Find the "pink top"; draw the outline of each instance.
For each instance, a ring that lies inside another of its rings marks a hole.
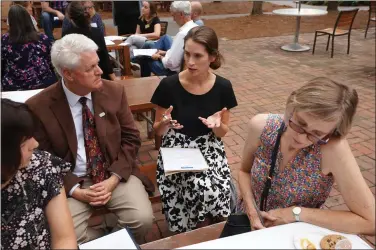
[[[299,151],[295,157],[287,165],[281,173],[279,170],[279,163],[282,162],[282,153],[278,151],[274,175],[273,174],[272,185],[267,200],[266,211],[278,208],[284,208],[294,206],[299,206],[311,208],[317,208],[321,207],[329,195],[334,179],[332,175],[324,175],[321,171],[321,156],[320,145],[315,144]],[[256,203],[260,206],[261,195],[269,172],[271,161],[271,157],[279,129],[283,121],[282,116],[271,114],[267,117],[267,122],[260,137],[261,144],[256,151],[251,173],[251,184]]]

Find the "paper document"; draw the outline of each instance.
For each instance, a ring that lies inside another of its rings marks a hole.
[[[102,237],[83,244],[79,245],[79,249],[138,249],[136,245],[126,229],[123,229],[118,231]]]
[[[134,49],[133,52],[134,56],[150,56],[150,58],[153,54],[157,53],[157,49]]]
[[[106,46],[113,45],[115,45],[115,43],[110,40],[105,39],[105,42]]]
[[[199,149],[187,148],[161,148],[161,152],[165,174],[166,176],[169,175],[181,172],[199,172],[207,170],[209,167],[204,157]]]
[[[105,36],[105,38],[104,36],[105,40],[115,41],[118,40],[124,40],[128,37],[118,36]]]

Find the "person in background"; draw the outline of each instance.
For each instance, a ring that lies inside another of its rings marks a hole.
[[[163,211],[169,224],[169,230],[176,232],[184,232],[222,220],[230,214],[230,201],[232,193],[230,189],[231,177],[222,139],[229,130],[230,110],[237,106],[236,98],[230,81],[211,72],[220,67],[223,59],[218,49],[218,39],[213,29],[203,26],[191,28],[184,40],[184,58],[187,69],[177,74],[163,78],[152,97],[151,102],[157,105],[155,121],[153,127],[156,135],[163,137],[161,147],[194,148],[199,148],[210,168],[203,172],[195,172],[177,173],[169,176],[165,176],[162,156],[159,154],[157,164],[157,181],[162,200]],[[171,9],[175,8],[173,3]]]
[[[95,28],[99,28],[103,35],[104,37],[105,35],[105,26],[102,20],[100,15],[95,11],[95,7],[93,1],[82,1],[81,3],[83,6],[85,11],[90,17],[90,26]],[[65,33],[67,29],[69,29],[71,26],[72,25],[69,19],[69,16],[66,16],[63,22],[62,33]]]
[[[14,5],[10,7],[8,15],[9,27],[9,32],[1,36],[1,86],[3,91],[27,90],[45,88],[58,81],[52,65],[50,57],[50,53],[52,44],[46,35],[37,33],[35,29],[29,14],[25,8],[19,5]]]
[[[157,9],[157,4],[152,2],[144,1],[142,3],[142,14],[139,19],[138,22],[135,35],[131,35],[131,36],[127,38],[126,43],[130,45],[131,50],[137,48],[139,49],[143,47],[147,39],[159,39],[161,31],[160,19],[158,18]]]
[[[166,75],[171,75],[180,72],[180,69],[183,58],[184,48],[184,39],[186,35],[192,28],[198,26],[191,19],[191,5],[189,1],[174,1],[171,5],[170,11],[172,16],[174,20],[179,26],[179,31],[175,37],[173,41],[170,49],[166,51],[162,50],[158,50],[151,58],[143,58],[139,61],[141,68],[141,77],[147,77],[151,75],[151,72],[159,76]]]
[[[33,137],[36,127],[36,120],[26,104],[19,103],[6,99],[1,99],[1,206],[1,249],[77,249],[77,243],[71,215],[68,206],[65,191],[63,185],[63,175],[70,169],[70,164],[46,152],[37,150],[38,143]]]
[[[113,6],[112,4],[113,12],[114,22],[118,29],[118,35],[120,35],[135,34],[137,25],[140,15],[140,1],[113,1]]]
[[[198,1],[192,1],[191,4],[192,11],[191,12],[191,19],[199,26],[203,26],[204,24],[203,20],[201,18],[201,14],[203,13],[203,9],[202,4]]]
[[[252,228],[256,230],[268,227],[300,221],[337,231],[355,234],[375,235],[375,200],[362,175],[345,136],[350,132],[358,101],[357,91],[350,87],[321,76],[310,81],[291,93],[287,100],[285,114],[259,114],[250,119],[248,137],[245,144],[239,177],[242,210],[248,214]],[[333,185],[335,181],[349,211],[341,211],[320,209],[328,197]],[[264,221],[263,226],[257,214],[257,207],[259,207]]]
[[[31,1],[13,1],[12,4],[13,5],[17,4],[20,5],[25,8],[30,15],[30,17],[32,20],[34,26],[37,32],[38,31],[39,31],[38,25],[36,20],[35,19],[33,15],[33,11],[32,6],[33,8],[33,2]],[[7,24],[9,27],[9,23],[7,18]]]
[[[100,59],[99,63],[99,67],[103,70],[102,78],[109,80],[118,80],[114,73],[110,61],[108,52],[103,35],[99,28],[90,26],[90,17],[88,12],[85,12],[84,6],[79,2],[73,2],[68,5],[67,10],[67,15],[72,24],[71,26],[62,33],[62,38],[66,35],[74,33],[78,34],[82,34],[93,40],[97,45],[99,49],[97,53]]]
[[[43,28],[45,33],[52,42],[55,40],[53,34],[54,27],[63,22],[65,10],[69,2],[65,1],[43,1],[41,2],[42,12],[41,18],[42,28]],[[55,20],[55,17],[57,17],[57,20]]]
[[[79,244],[95,239],[104,235],[102,228],[90,228],[88,222],[96,207],[104,206],[116,215],[117,220],[113,231],[128,227],[139,244],[143,243],[145,235],[152,225],[153,219],[153,212],[147,191],[154,192],[154,186],[150,180],[142,174],[136,164],[136,158],[141,141],[128,104],[124,86],[118,83],[101,79],[102,71],[98,65],[99,59],[96,52],[98,48],[94,41],[81,34],[69,34],[54,43],[51,53],[52,61],[62,80],[27,100],[27,103],[40,122],[35,136],[40,143],[40,148],[49,152],[71,163],[72,167],[64,179],[64,185],[69,196],[68,201],[73,220],[77,238]]]

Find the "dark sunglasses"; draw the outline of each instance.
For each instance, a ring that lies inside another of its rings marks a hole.
[[[319,137],[307,132],[307,131],[297,124],[292,121],[290,117],[289,122],[289,126],[296,132],[300,134],[306,134],[308,139],[313,143],[323,144],[327,144],[329,140],[330,134],[324,137],[323,139],[319,138]]]

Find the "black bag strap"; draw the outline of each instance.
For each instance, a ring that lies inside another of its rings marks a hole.
[[[271,181],[274,173],[275,165],[277,158],[280,142],[281,136],[284,130],[285,125],[283,121],[278,131],[277,139],[272,152],[271,164],[268,177],[267,178],[262,194],[261,198],[260,207],[260,211],[265,211],[267,203],[267,199],[271,185]]]

